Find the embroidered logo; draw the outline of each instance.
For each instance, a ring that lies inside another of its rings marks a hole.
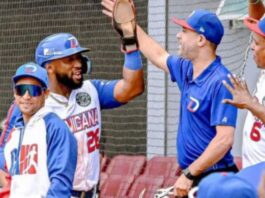
[[[37,67],[34,65],[28,64],[30,65],[26,65],[25,68],[24,72],[27,73],[35,73],[37,71]]]
[[[91,98],[89,94],[84,92],[81,92],[77,94],[76,97],[76,101],[80,106],[84,107],[88,106],[91,102]]]
[[[222,120],[223,123],[227,123],[228,119],[227,117],[224,117]]]
[[[190,112],[194,112],[197,111],[200,105],[199,101],[193,97],[191,95],[190,97],[190,101],[187,107],[187,108]]]

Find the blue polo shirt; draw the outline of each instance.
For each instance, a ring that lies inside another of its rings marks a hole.
[[[178,157],[178,161],[182,169],[187,167],[201,155],[216,134],[216,126],[221,125],[236,127],[237,110],[234,106],[227,104],[223,104],[222,100],[226,98],[232,98],[232,96],[226,88],[222,85],[222,80],[229,81],[226,74],[230,73],[221,62],[221,58],[217,56],[215,60],[195,79],[193,81],[193,65],[191,61],[177,56],[169,56],[167,63],[170,73],[172,82],[176,82],[181,92],[180,117],[177,140]],[[213,170],[227,167],[233,165],[233,158],[229,149],[224,157],[216,164],[207,170]]]

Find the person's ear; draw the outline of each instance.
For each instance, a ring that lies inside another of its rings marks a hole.
[[[46,63],[45,68],[48,74],[55,72],[54,71],[54,65],[51,63]]]
[[[45,99],[47,99],[50,93],[50,90],[48,89],[47,88],[44,92],[45,96]]]
[[[200,34],[199,33],[198,42],[198,46],[201,47],[202,47],[206,44],[207,40],[204,35]]]

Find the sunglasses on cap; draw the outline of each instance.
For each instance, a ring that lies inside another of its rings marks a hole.
[[[44,90],[45,90],[47,89],[37,85],[23,84],[19,84],[21,85],[16,85],[15,88],[15,94],[19,96],[24,96],[27,91],[28,91],[29,95],[33,97],[36,97],[41,95]]]

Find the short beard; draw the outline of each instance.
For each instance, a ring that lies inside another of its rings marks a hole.
[[[81,81],[79,83],[75,83],[72,79],[67,76],[62,74],[56,73],[56,78],[58,82],[62,84],[68,88],[73,89],[71,90],[81,88],[83,84],[83,75]]]

